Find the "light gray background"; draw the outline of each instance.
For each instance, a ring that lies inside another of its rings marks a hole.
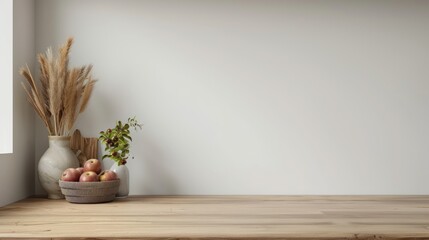
[[[128,161],[131,174],[131,194],[429,194],[428,162],[429,112],[429,1],[185,1],[37,0],[36,47],[38,52],[61,43],[70,35],[77,39],[72,54],[72,65],[94,63],[94,74],[99,80],[88,110],[80,118],[77,126],[88,136],[114,125],[115,120],[135,115],[145,123],[144,131],[136,135],[133,150],[136,159]],[[46,141],[46,133],[39,123],[36,139]],[[37,157],[45,150],[46,144],[37,145]]]
[[[429,194],[429,155],[428,150],[429,125],[429,1],[191,1],[37,0],[36,5],[36,52],[42,52],[49,46],[56,46],[64,42],[68,36],[74,36],[76,41],[71,54],[71,65],[94,64],[94,74],[99,80],[87,111],[79,118],[77,126],[86,135],[97,136],[99,131],[113,126],[116,120],[136,115],[145,125],[143,131],[136,134],[132,150],[135,159],[129,161],[131,179],[131,194]],[[40,121],[36,119],[36,162],[47,147],[47,134]],[[43,193],[38,185],[35,193]]]

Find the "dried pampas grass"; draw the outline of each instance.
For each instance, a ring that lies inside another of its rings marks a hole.
[[[50,136],[69,136],[75,122],[79,114],[85,110],[92,93],[95,82],[91,74],[92,69],[92,65],[69,69],[69,55],[71,47],[73,43],[73,38],[69,38],[65,44],[60,48],[57,56],[54,55],[50,47],[45,54],[38,54],[38,60],[40,67],[40,84],[37,85],[28,66],[21,68],[20,73],[27,80],[27,84],[21,83],[27,95],[28,100],[42,120],[46,127]]]

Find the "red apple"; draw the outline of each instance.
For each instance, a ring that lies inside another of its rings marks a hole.
[[[98,174],[101,172],[101,162],[97,159],[88,159],[84,164],[83,169],[84,167],[84,172],[91,171],[92,171]]]
[[[74,168],[69,168],[65,170],[62,175],[61,178],[62,181],[79,181],[81,174],[79,171]]]
[[[97,182],[99,179],[97,173],[96,173],[92,171],[88,171],[84,172],[81,176],[80,175],[79,182]]]
[[[117,178],[117,176],[115,172],[110,170],[104,170],[104,171],[100,173],[99,177],[100,181],[109,181],[116,180]]]
[[[81,174],[84,172],[84,168],[82,167],[77,168],[75,169],[78,170],[80,173]]]

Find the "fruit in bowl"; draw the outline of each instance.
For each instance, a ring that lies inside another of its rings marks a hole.
[[[81,177],[81,172],[78,170],[74,168],[69,168],[65,170],[62,175],[61,178],[62,181],[70,181],[74,182],[75,181],[79,181],[80,175]]]
[[[101,162],[97,159],[90,159],[85,162],[84,167],[74,168],[69,168],[64,171],[60,179],[60,180],[70,182],[90,182],[105,181],[109,181],[118,180],[117,176],[115,172],[110,170],[105,170],[101,172]]]
[[[104,171],[100,173],[99,178],[100,181],[109,181],[116,180],[117,178],[117,176],[115,172],[110,170],[104,170]]]
[[[102,169],[101,166],[101,162],[97,159],[88,159],[84,164],[83,168],[84,172],[91,171],[92,171],[98,174],[100,173]]]
[[[88,171],[84,172],[81,176],[80,174],[79,182],[95,182],[99,181],[99,178],[96,172],[91,171]]]
[[[81,175],[84,171],[84,168],[83,167],[79,167],[75,169],[78,170],[80,173]]]
[[[59,181],[61,191],[65,196],[66,200],[73,203],[93,203],[108,202],[114,200],[119,188],[120,179],[118,179],[115,172],[108,170],[101,172],[101,165],[100,167],[100,174],[94,171],[85,171],[89,168],[69,168],[64,171]],[[90,159],[88,164],[84,164],[88,166],[97,166],[97,163],[96,159]],[[89,169],[98,170],[98,167]]]

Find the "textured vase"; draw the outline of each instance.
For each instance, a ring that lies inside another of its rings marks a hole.
[[[64,136],[49,136],[49,147],[42,156],[39,162],[38,167],[38,172],[39,180],[43,188],[48,194],[48,199],[60,199],[64,198],[64,197],[59,186],[59,180],[64,170],[68,168],[75,168],[79,167],[79,163],[77,158],[73,151],[70,148],[70,137]]]
[[[116,195],[116,197],[127,197],[129,194],[129,173],[128,169],[126,165],[120,165],[118,166],[115,162],[110,169],[116,173],[118,178],[120,179],[120,183],[118,192]]]

